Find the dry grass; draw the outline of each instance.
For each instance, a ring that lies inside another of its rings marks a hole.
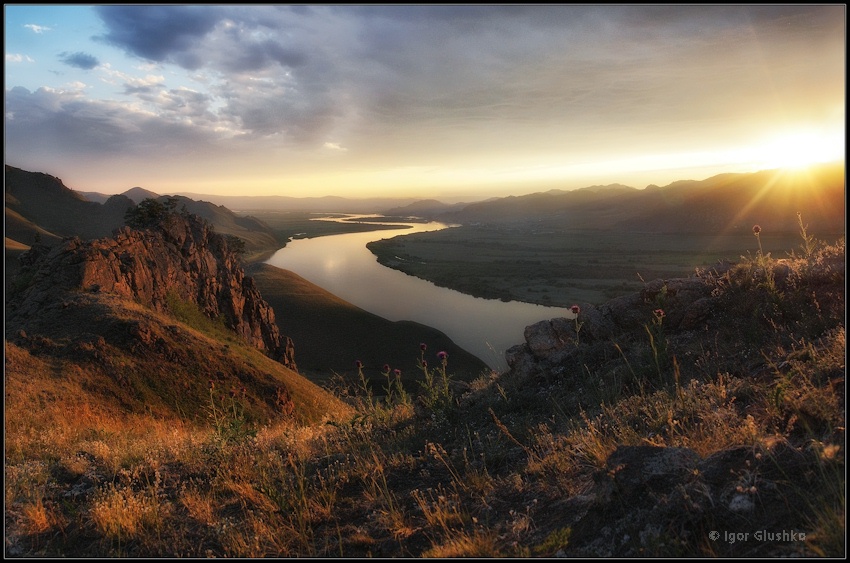
[[[747,265],[716,281],[717,307],[738,311],[734,317],[721,315],[717,338],[680,364],[690,377],[682,382],[672,376],[674,363],[661,364],[634,351],[649,350],[640,330],[628,342],[630,369],[614,349],[597,365],[589,355],[580,373],[616,373],[624,385],[604,398],[580,377],[544,374],[536,381],[501,373],[477,379],[464,397],[447,396],[436,413],[418,397],[390,404],[349,397],[351,409],[334,420],[267,421],[245,434],[224,435],[207,421],[141,412],[126,414],[110,397],[99,397],[87,387],[99,377],[81,365],[33,355],[6,342],[5,487],[8,556],[83,557],[463,557],[594,556],[611,549],[613,555],[702,556],[843,555],[845,546],[844,411],[845,333],[843,323],[843,291],[828,266],[842,251],[823,249],[789,264],[788,283],[760,287]],[[610,493],[610,455],[623,445],[687,448],[703,460],[729,456],[719,476],[693,476],[639,501]],[[808,531],[805,543],[766,545],[723,545],[706,540],[706,532],[721,524],[754,530],[781,524]],[[744,514],[726,510],[736,493],[762,504]],[[297,400],[311,401],[312,387],[292,389]],[[751,358],[744,363],[739,352],[745,339]],[[626,529],[639,516],[642,529]],[[747,302],[747,315],[732,308]],[[758,324],[746,316],[756,311]]]

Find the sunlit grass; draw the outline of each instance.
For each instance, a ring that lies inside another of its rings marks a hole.
[[[706,556],[795,555],[842,556],[845,546],[844,383],[846,344],[843,322],[843,241],[827,244],[807,239],[810,249],[781,261],[767,255],[743,260],[727,272],[705,274],[719,328],[712,339],[677,333],[651,302],[644,323],[595,348],[584,317],[581,337],[562,364],[530,374],[509,373],[480,376],[462,393],[451,386],[451,359],[421,344],[409,351],[423,367],[422,388],[402,395],[391,373],[376,385],[364,380],[333,416],[262,421],[246,432],[230,423],[244,416],[238,397],[207,392],[216,416],[191,420],[149,412],[125,413],[110,399],[88,391],[98,375],[77,364],[32,355],[14,344],[6,343],[5,480],[7,544],[18,556],[259,557],[462,557],[595,556],[615,547],[631,555]],[[639,506],[628,505],[630,491],[617,491],[610,455],[624,446],[688,450],[711,475],[694,471]],[[774,516],[810,534],[798,545],[753,546],[710,543],[704,532],[723,525],[774,526]],[[600,540],[600,521],[612,529],[669,506],[676,518],[640,521],[640,529],[618,529],[618,536]],[[737,494],[765,504],[744,514],[729,511]],[[302,392],[293,384],[294,400],[311,400],[307,384]],[[776,274],[773,285],[767,284],[767,269]]]

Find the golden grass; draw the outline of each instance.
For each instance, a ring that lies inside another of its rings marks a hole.
[[[461,532],[442,543],[434,546],[424,552],[421,557],[430,558],[451,558],[470,557],[489,558],[501,556],[498,537],[492,532],[476,530],[472,532]]]
[[[360,401],[357,408],[325,399],[326,391],[310,383],[293,382],[292,398],[308,403],[297,420],[268,420],[245,434],[225,435],[206,421],[152,412],[123,413],[112,399],[90,391],[100,375],[69,361],[33,355],[6,342],[6,449],[4,489],[9,543],[20,555],[179,557],[471,557],[587,555],[588,527],[613,526],[616,519],[658,508],[608,505],[598,486],[608,478],[608,458],[619,445],[643,445],[689,448],[703,459],[740,448],[763,465],[731,474],[726,485],[777,491],[779,503],[745,517],[755,527],[777,511],[794,526],[807,526],[807,541],[792,547],[795,554],[841,556],[845,545],[844,412],[845,333],[843,325],[820,332],[819,338],[780,334],[779,317],[763,331],[770,336],[758,350],[757,371],[721,354],[691,372],[701,375],[683,383],[669,378],[619,391],[600,404],[597,391],[552,377],[541,382],[496,376],[479,379],[461,403],[451,396],[440,418],[414,402],[390,405]],[[715,525],[726,500],[718,494],[704,499],[704,506],[665,522],[671,536],[640,547],[664,555],[742,555],[741,546],[719,546],[693,536],[696,530]],[[275,363],[244,354],[265,370],[288,377]],[[672,503],[691,483],[663,493]],[[696,522],[680,536],[676,530],[682,522]],[[789,546],[759,555],[791,554]],[[647,377],[656,378],[651,358]],[[735,297],[753,301],[753,293]],[[582,521],[581,507],[591,515]]]

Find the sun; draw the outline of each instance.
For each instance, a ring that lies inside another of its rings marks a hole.
[[[824,134],[819,132],[802,130],[779,134],[753,148],[752,159],[761,169],[803,169],[816,164],[835,161],[843,158],[845,143],[843,130],[838,134]]]

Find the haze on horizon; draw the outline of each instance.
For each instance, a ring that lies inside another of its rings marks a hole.
[[[158,193],[366,197],[377,196],[470,199],[615,183],[639,186],[845,158],[846,5],[629,5],[459,5],[204,5],[5,5],[5,163],[58,176],[72,189],[117,194],[137,185]]]

